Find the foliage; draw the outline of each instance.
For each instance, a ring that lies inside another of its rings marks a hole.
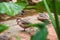
[[[44,4],[42,3],[44,2],[40,2],[38,3],[36,5],[28,6],[27,5],[27,9],[34,9],[38,12],[41,12],[46,11],[45,8]]]
[[[43,0],[42,2],[40,2],[35,5],[32,6],[27,6],[28,2],[27,0],[24,0],[22,1],[22,0],[17,0],[17,2],[16,3],[12,3],[12,2],[2,2],[0,3],[1,6],[0,6],[0,14],[5,14],[5,13],[8,14],[9,16],[14,16],[16,15],[20,12],[25,8],[25,9],[36,9],[39,13],[40,11],[43,12],[43,11],[46,11],[47,8],[48,14],[50,18],[55,29],[59,39],[60,40],[60,34],[59,33],[60,32],[60,26],[59,26],[58,14],[57,13],[60,13],[60,9],[59,8],[60,8],[60,5],[59,4],[60,2],[56,1],[56,3],[54,3],[55,1],[54,0],[52,1],[52,0]],[[31,37],[31,40],[47,40],[47,34],[48,34],[48,31],[47,31],[46,25],[48,24],[48,21],[46,19],[45,22],[41,24],[41,23],[37,23],[37,24],[30,24],[30,26],[34,26],[34,27],[37,27],[39,30],[36,34]],[[0,33],[3,32],[4,30],[8,29],[8,26],[5,26],[5,25],[0,24]],[[54,12],[54,18],[53,18],[53,16],[51,15],[51,11]],[[16,37],[17,38],[17,40],[19,40],[19,38],[18,37]],[[45,2],[43,3],[43,2]],[[44,5],[46,5],[44,6]],[[49,9],[49,8],[51,8]],[[54,19],[54,18],[56,18]],[[54,1],[54,2],[53,1]]]
[[[39,12],[47,11],[46,10],[46,9],[44,5],[43,1],[40,2],[33,6],[29,6],[26,8],[31,9],[35,9]],[[52,0],[46,0],[47,3],[49,7],[51,12],[55,11],[53,9],[53,5],[51,4],[53,4]],[[56,6],[58,13],[59,15],[60,13],[60,1],[56,1]]]
[[[37,32],[37,33],[31,37],[31,40],[47,40],[48,31],[47,30],[46,25],[50,24],[49,23],[48,20],[45,20],[44,23],[42,23],[30,24],[31,27],[36,27],[40,30],[38,31]]]
[[[42,24],[40,23],[36,24],[33,25],[36,26],[39,30],[36,34],[31,37],[31,40],[47,40],[47,36],[48,32],[45,24],[43,22]]]
[[[43,0],[43,1],[48,12],[48,14],[54,26],[56,26],[55,21],[54,19],[48,6],[46,0]]]
[[[0,33],[8,29],[9,27],[5,25],[1,24],[0,25]]]
[[[16,15],[20,12],[25,8],[27,4],[25,2],[17,3],[7,2],[4,2],[0,3],[0,14],[4,14],[5,13],[11,16],[15,16]]]
[[[52,8],[54,13],[54,17],[55,19],[54,21],[52,14],[51,16],[51,12],[46,1],[47,0],[43,0],[44,3],[49,15],[51,20],[52,20],[52,23],[54,27],[57,34],[59,40],[60,40],[60,35],[59,31],[60,33],[60,28],[59,24],[58,13],[57,15],[58,11],[57,13],[58,10],[57,9],[56,0],[52,0],[53,4],[52,3],[53,7],[54,8]]]
[[[53,5],[53,0],[46,0],[46,4],[47,3],[49,7],[51,12],[54,12]],[[56,9],[59,15],[60,13],[60,7],[59,3],[60,5],[60,1],[56,0],[55,3],[56,3],[55,6],[56,4]]]

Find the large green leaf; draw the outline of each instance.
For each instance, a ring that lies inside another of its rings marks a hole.
[[[46,26],[45,28],[46,25],[42,23],[43,24],[38,24],[32,25],[38,27],[39,31],[34,35],[31,37],[31,40],[46,40],[47,38],[47,36],[48,32]]]
[[[14,16],[20,12],[26,7],[26,3],[20,2],[22,3],[17,3],[7,2],[3,2],[1,3],[0,4],[0,13],[5,13],[11,16]]]
[[[0,33],[8,29],[9,27],[5,25],[1,24],[0,25]]]
[[[43,30],[38,31],[35,35],[31,37],[31,40],[46,40],[47,39],[47,35],[48,33],[46,29],[46,28],[41,29]]]

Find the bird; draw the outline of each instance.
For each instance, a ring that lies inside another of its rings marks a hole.
[[[26,19],[17,18],[17,24],[21,27],[25,29],[23,30],[24,32],[26,28],[27,28],[31,27],[29,26],[30,22]]]
[[[51,21],[52,20],[50,20],[48,15],[45,13],[40,13],[37,18],[39,20],[43,22],[48,22],[50,25]]]

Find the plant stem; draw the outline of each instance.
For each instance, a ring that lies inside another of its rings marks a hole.
[[[56,5],[56,1],[54,0],[52,0],[53,8],[54,12],[53,10],[54,14],[54,15],[56,23],[56,29],[59,40],[60,40],[60,32],[59,34],[60,31],[59,22],[57,10]]]
[[[48,12],[48,14],[50,18],[52,21],[52,23],[54,27],[57,34],[59,40],[60,40],[60,36],[59,32],[60,32],[59,24],[58,15],[56,9],[55,0],[53,0],[53,7],[55,20],[54,20],[52,16],[49,8],[47,4],[46,0],[43,0],[43,1]]]
[[[51,20],[54,27],[56,27],[55,21],[53,17],[47,4],[46,0],[43,0],[45,6],[48,12],[48,14]]]

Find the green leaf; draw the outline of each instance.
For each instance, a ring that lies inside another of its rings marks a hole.
[[[5,25],[1,24],[0,25],[0,33],[8,29],[9,27]]]
[[[31,37],[31,40],[47,40],[47,35],[48,33],[47,29],[44,24],[42,24],[40,25],[38,24],[35,26],[39,28],[39,30],[36,34]]]
[[[20,12],[26,7],[26,3],[21,2],[23,3],[18,3],[6,2],[2,2],[1,4],[0,2],[1,7],[0,5],[0,13],[5,13],[11,16],[15,16],[16,15]]]
[[[37,12],[41,12],[46,11],[45,7],[43,2],[42,1],[36,4],[37,5],[27,6],[27,9],[36,9]]]
[[[55,20],[52,15],[47,3],[46,0],[43,0],[45,6],[47,11],[48,11],[48,14],[51,20],[54,27],[56,27]]]
[[[43,1],[48,12],[50,18],[54,27],[58,37],[58,40],[60,40],[60,35],[59,31],[60,33],[60,28],[59,24],[58,13],[57,15],[58,11],[56,5],[56,0],[52,0],[53,4],[53,7],[52,7],[54,15],[54,18],[53,17],[51,14],[51,12],[46,1],[47,0],[43,0]],[[54,19],[55,18],[55,21]]]

